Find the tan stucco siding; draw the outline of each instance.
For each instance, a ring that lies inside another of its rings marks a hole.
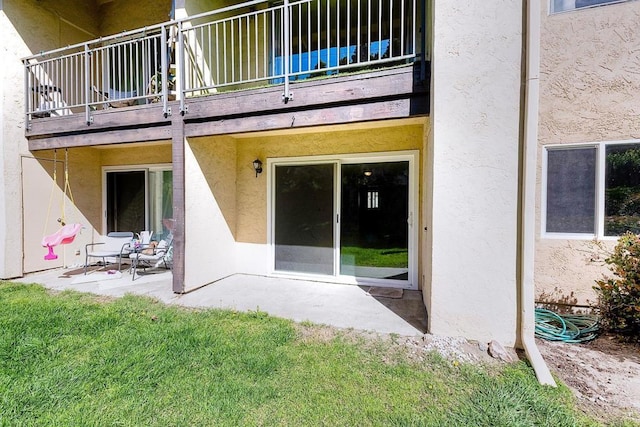
[[[536,297],[543,300],[579,304],[594,304],[593,282],[609,271],[602,261],[616,242],[608,241],[596,243],[587,238],[583,240],[554,239],[542,238],[541,221],[543,212],[542,201],[542,169],[543,147],[548,144],[560,144],[640,139],[640,111],[638,100],[640,89],[640,2],[630,2],[552,15],[547,15],[548,2],[544,2],[542,21],[541,52],[537,207],[537,236],[535,260]]]
[[[639,28],[640,8],[639,1],[613,5],[546,16],[546,7],[543,8],[541,46],[540,113],[539,140],[542,144],[596,141],[636,138],[640,138],[640,110],[637,102],[640,91],[640,36]]]
[[[172,162],[172,151],[170,142],[165,143],[151,144],[145,144],[137,146],[123,145],[125,146],[103,149],[99,149],[101,166],[119,166],[128,165],[151,164],[164,164]]]
[[[126,0],[116,0],[111,2],[106,3],[100,7],[100,35],[105,36],[115,34],[119,32],[131,30],[164,22],[169,21],[172,5],[171,0],[138,0],[134,1]]]
[[[267,190],[268,174],[266,168],[266,159],[273,158],[358,153],[390,152],[408,150],[422,150],[424,125],[411,125],[407,126],[369,129],[349,131],[333,131],[304,134],[295,134],[243,139],[238,140],[238,156],[237,160],[238,180],[238,217],[237,240],[241,242],[265,244],[267,240]],[[265,171],[256,179],[252,165],[252,161],[258,157],[265,163]]]
[[[11,22],[12,26],[16,29],[25,45],[29,48],[30,52],[22,56],[41,51],[45,51],[96,38],[99,34],[99,16],[95,7],[89,1],[64,0],[52,2],[45,2],[34,0],[3,0],[3,11]]]
[[[237,148],[236,141],[228,136],[216,137],[195,138],[190,140],[190,146],[197,164],[197,169],[206,181],[208,192],[215,198],[229,230],[233,236],[236,232],[236,166]]]

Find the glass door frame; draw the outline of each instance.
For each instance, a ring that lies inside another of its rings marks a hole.
[[[145,208],[145,228],[149,228],[150,219],[149,214],[149,171],[158,171],[173,170],[172,163],[161,163],[159,164],[129,165],[117,166],[102,166],[102,210],[101,215],[102,219],[101,234],[107,235],[108,220],[107,216],[108,212],[107,187],[107,174],[117,172],[144,172],[145,180],[144,188],[145,194],[144,200]],[[139,232],[144,230],[133,231]]]
[[[313,280],[320,280],[340,283],[362,285],[374,285],[407,289],[418,289],[418,255],[419,247],[418,236],[420,218],[418,205],[419,197],[419,150],[409,150],[407,151],[372,153],[290,157],[282,158],[267,158],[268,181],[267,186],[267,243],[268,247],[267,268],[268,274],[275,277],[295,277]],[[409,171],[408,206],[408,280],[381,279],[343,275],[339,274],[340,265],[341,229],[338,215],[341,211],[341,166],[347,164],[402,162],[408,162]],[[332,276],[326,275],[280,271],[275,269],[275,172],[277,166],[286,165],[310,165],[334,163],[334,272]]]

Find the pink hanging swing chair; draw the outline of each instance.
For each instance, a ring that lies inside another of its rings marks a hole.
[[[59,245],[72,243],[82,228],[82,224],[77,223],[69,224],[65,224],[65,200],[66,202],[67,193],[73,205],[74,203],[73,197],[69,183],[68,166],[68,153],[65,149],[64,174],[64,188],[62,196],[61,209],[61,216],[58,220],[62,227],[52,234],[43,236],[41,244],[48,249],[48,253],[44,257],[45,260],[54,260],[58,258],[58,255],[54,253],[54,247]],[[57,151],[54,150],[54,160],[53,183],[45,225],[45,233],[47,228],[53,196],[57,182]]]

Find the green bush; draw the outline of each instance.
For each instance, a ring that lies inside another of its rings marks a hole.
[[[605,260],[615,277],[605,277],[601,280],[596,281],[597,285],[593,287],[598,295],[598,303],[602,319],[603,326],[609,331],[618,335],[629,341],[640,342],[640,236],[629,232],[621,236],[612,254]]]

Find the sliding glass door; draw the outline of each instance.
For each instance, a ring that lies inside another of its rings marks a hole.
[[[340,264],[340,275],[381,279],[408,280],[409,259],[408,232],[408,195],[409,171],[408,162],[399,162],[347,164],[341,166]]]
[[[282,164],[274,162],[272,187],[272,240],[274,251],[274,270],[278,272],[327,275],[346,278],[350,277],[393,285],[410,287],[413,247],[411,243],[412,189],[410,160],[392,161],[357,161],[347,159],[320,163]]]
[[[274,227],[275,269],[281,271],[334,275],[334,186],[335,164],[317,164],[311,165],[275,166],[275,222]]]

